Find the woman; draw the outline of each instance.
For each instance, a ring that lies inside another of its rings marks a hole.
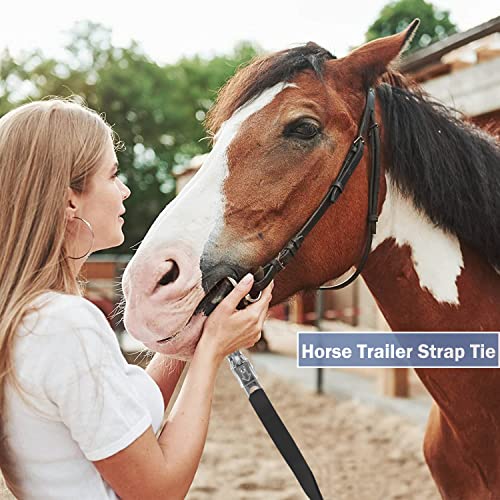
[[[10,488],[20,498],[70,498],[87,499],[132,498],[184,498],[198,466],[205,441],[216,374],[224,357],[238,348],[251,346],[258,340],[271,296],[271,285],[258,302],[239,312],[236,305],[251,289],[253,278],[247,275],[208,319],[178,398],[158,439],[154,436],[185,363],[156,354],[146,371],[123,361],[116,338],[100,310],[82,297],[77,278],[82,265],[91,252],[121,245],[124,203],[131,193],[118,177],[113,131],[98,114],[75,103],[58,99],[26,104],[0,118],[0,233],[3,239],[0,254],[0,466]]]

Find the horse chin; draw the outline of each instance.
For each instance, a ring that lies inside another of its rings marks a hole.
[[[207,318],[204,314],[195,314],[190,320],[174,337],[167,341],[145,342],[145,345],[149,350],[163,354],[175,359],[186,360],[191,360],[203,330],[203,326]]]

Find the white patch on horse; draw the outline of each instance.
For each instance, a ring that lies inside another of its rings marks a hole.
[[[242,106],[226,121],[222,124],[217,134],[214,146],[203,165],[178,196],[162,212],[151,227],[142,245],[154,243],[155,246],[170,241],[182,241],[188,244],[196,256],[201,256],[204,247],[211,233],[223,217],[225,200],[223,192],[223,184],[228,174],[228,165],[227,152],[230,145],[244,121],[270,103],[283,89],[296,85],[287,83],[281,82],[264,91],[258,96]],[[163,224],[168,216],[168,223]]]
[[[437,301],[458,305],[459,301],[458,289],[456,281],[464,266],[463,258],[458,238],[454,235],[445,232],[433,224],[426,214],[416,209],[412,200],[404,197],[386,172],[387,191],[380,216],[376,234],[373,240],[372,251],[385,240],[389,238],[394,238],[397,245],[402,246],[406,244],[410,246],[412,261],[419,280],[420,286],[427,289]]]

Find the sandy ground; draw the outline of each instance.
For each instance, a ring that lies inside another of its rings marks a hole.
[[[290,386],[275,376],[262,372],[259,377],[268,395],[296,441],[314,472],[325,499],[385,499],[435,499],[439,497],[423,459],[422,451],[423,429],[394,414],[390,415],[353,401],[336,402],[332,396],[319,396]],[[229,370],[225,368],[219,373],[208,438],[201,464],[188,496],[188,500],[225,499],[264,499],[297,500],[305,498],[297,482],[270,440]]]
[[[423,459],[421,448],[424,430],[398,415],[384,413],[380,410],[352,401],[337,402],[332,396],[320,396],[291,386],[276,376],[262,372],[259,377],[275,407],[285,422],[314,472],[325,499],[373,500],[406,499],[422,500],[439,498]],[[225,367],[219,373],[208,438],[201,464],[187,499],[192,500],[223,499],[296,500],[305,498],[298,484],[265,432],[229,369]],[[0,499],[10,498],[2,490],[0,485]]]
[[[1,500],[14,498],[13,496],[9,494],[8,490],[6,488],[2,477],[0,475],[0,498],[3,499]]]

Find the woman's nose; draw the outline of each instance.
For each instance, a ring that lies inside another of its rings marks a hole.
[[[130,196],[131,192],[131,191],[126,185],[122,183],[122,192],[123,200],[125,200]]]

